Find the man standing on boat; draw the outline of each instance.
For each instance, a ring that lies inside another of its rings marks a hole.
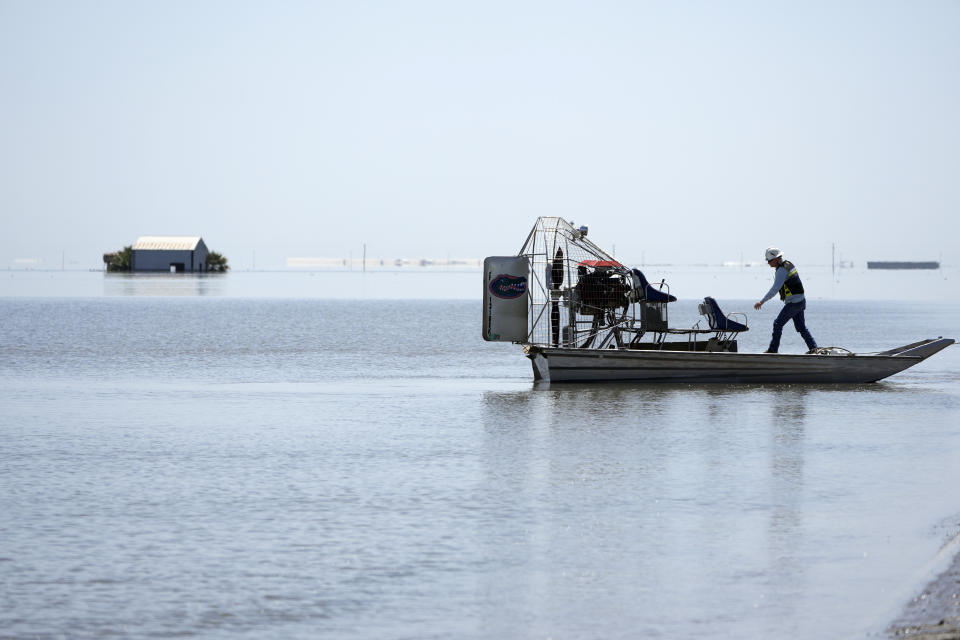
[[[816,342],[805,325],[804,313],[806,306],[803,286],[795,266],[792,262],[783,259],[783,254],[777,247],[768,247],[765,253],[765,257],[769,266],[775,269],[774,283],[763,299],[755,303],[754,308],[759,311],[763,304],[779,292],[780,299],[784,302],[784,306],[773,323],[773,332],[771,341],[766,353],[777,353],[779,348],[783,328],[789,320],[793,320],[796,329],[805,341],[808,348],[808,354],[815,353],[817,348]]]

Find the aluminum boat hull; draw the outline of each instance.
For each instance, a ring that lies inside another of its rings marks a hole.
[[[619,349],[584,349],[527,345],[525,349],[533,364],[535,379],[551,382],[585,382],[618,381],[711,383],[865,383],[877,381],[907,369],[946,347],[954,344],[954,339],[936,338],[921,341],[879,353],[838,355],[806,355],[750,353],[661,351]]]

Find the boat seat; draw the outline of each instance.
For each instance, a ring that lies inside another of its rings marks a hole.
[[[703,303],[699,305],[699,312],[706,317],[711,330],[719,332],[728,332],[732,333],[748,331],[748,326],[744,323],[737,322],[731,319],[728,315],[743,315],[741,314],[734,314],[724,315],[715,299],[711,297],[705,297]]]
[[[647,280],[643,273],[636,267],[631,270],[634,288],[633,290],[636,294],[638,300],[644,300],[650,302],[673,302],[677,300],[676,297],[651,285]]]

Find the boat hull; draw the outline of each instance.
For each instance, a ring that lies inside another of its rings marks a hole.
[[[877,354],[821,355],[709,352],[646,351],[623,349],[580,349],[556,347],[527,346],[526,351],[533,364],[535,379],[552,382],[634,381],[645,382],[730,383],[861,383],[874,382],[907,369],[955,342],[951,339],[939,338],[923,341]]]

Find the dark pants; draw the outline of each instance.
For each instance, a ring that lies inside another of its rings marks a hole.
[[[803,301],[796,303],[785,303],[781,311],[773,323],[773,332],[771,342],[768,350],[772,352],[778,351],[783,329],[787,322],[792,319],[795,327],[805,341],[808,348],[812,350],[817,347],[816,342],[810,333],[805,324],[804,312],[806,307],[806,303],[804,299]]]

